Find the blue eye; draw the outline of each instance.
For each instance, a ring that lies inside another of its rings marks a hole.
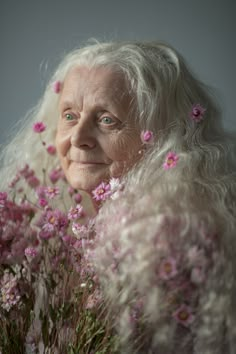
[[[74,119],[73,115],[68,113],[65,115],[66,120],[69,121]]]
[[[101,118],[101,122],[106,125],[108,125],[114,123],[114,120],[110,117],[106,116]]]

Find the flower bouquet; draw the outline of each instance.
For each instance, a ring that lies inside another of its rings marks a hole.
[[[0,192],[0,329],[0,353],[26,353],[102,353],[115,352],[116,337],[112,332],[106,313],[106,308],[100,292],[99,284],[90,260],[86,254],[85,249],[91,248],[93,243],[93,220],[88,217],[81,203],[83,196],[68,185],[60,168],[44,169],[42,181],[26,163],[16,174],[10,183],[8,191]],[[41,140],[47,154],[53,159],[56,152],[54,145],[47,145]],[[41,136],[46,127],[40,122],[33,125],[33,130]]]

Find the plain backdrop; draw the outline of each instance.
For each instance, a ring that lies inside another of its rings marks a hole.
[[[0,145],[4,145],[7,141],[15,123],[25,115],[27,111],[35,105],[40,98],[46,85],[47,81],[66,52],[85,43],[89,38],[96,38],[100,40],[122,39],[165,40],[181,52],[195,73],[199,78],[217,89],[217,98],[224,112],[224,125],[229,130],[235,130],[235,112],[236,96],[235,92],[236,34],[236,0],[116,0],[85,0],[46,0],[1,0],[0,9]]]

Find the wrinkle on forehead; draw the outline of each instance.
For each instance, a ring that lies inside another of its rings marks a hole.
[[[67,75],[64,82],[59,104],[62,108],[66,106],[76,105],[78,110],[82,112],[84,100],[92,105],[109,109],[119,108],[121,111],[123,106],[130,105],[131,99],[125,78],[121,73],[118,73],[109,68],[99,67],[90,69],[86,67],[75,67],[70,70]]]

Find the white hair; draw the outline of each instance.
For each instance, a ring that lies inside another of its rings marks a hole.
[[[104,284],[114,290],[108,291],[108,298],[116,300],[119,308],[128,302],[117,299],[115,288],[125,285],[128,301],[133,295],[133,291],[138,285],[140,294],[144,294],[150,284],[145,277],[153,271],[143,273],[147,255],[154,258],[150,245],[155,235],[152,230],[160,226],[160,218],[165,216],[179,218],[181,227],[178,237],[180,244],[198,235],[199,224],[206,223],[210,231],[216,231],[219,235],[220,262],[211,275],[203,292],[199,321],[202,327],[195,328],[196,344],[194,353],[221,353],[216,349],[218,339],[232,341],[234,336],[235,316],[234,299],[236,295],[235,282],[232,275],[236,268],[235,256],[236,244],[236,215],[235,200],[236,194],[235,171],[235,145],[233,139],[223,130],[220,112],[208,88],[193,76],[180,54],[170,46],[161,42],[144,42],[129,41],[125,42],[96,43],[74,51],[67,55],[53,75],[39,104],[27,115],[15,137],[1,152],[1,185],[5,187],[18,164],[28,163],[39,175],[47,164],[47,155],[43,153],[40,144],[36,147],[35,140],[37,138],[32,130],[32,123],[43,120],[47,127],[43,139],[48,143],[54,143],[58,116],[58,102],[60,95],[52,91],[52,83],[57,81],[63,82],[68,71],[74,66],[86,66],[91,67],[106,66],[125,75],[133,99],[130,111],[135,117],[140,130],[151,130],[155,137],[155,142],[138,163],[124,176],[125,192],[121,199],[107,202],[100,210],[97,220],[97,229],[106,224],[105,230],[101,234],[100,244],[97,249],[97,268],[102,274],[111,260],[114,237],[118,238],[120,247],[124,249],[135,248],[139,258],[134,260],[141,265],[139,269],[133,270],[129,257],[124,257],[122,270],[119,277],[113,277],[112,273],[104,272]],[[163,161],[168,151],[173,151],[179,156],[178,167],[168,171],[163,170]],[[189,117],[193,104],[199,104],[206,109],[203,120],[197,123]],[[149,326],[151,321],[164,332],[169,329],[173,335],[175,329],[158,322],[158,312],[154,313],[151,320],[150,309],[146,309]],[[163,343],[155,339],[156,331],[150,330],[153,347],[163,345],[163,353],[172,350],[163,333]],[[118,209],[124,212],[132,209],[131,218],[120,227],[120,218],[116,219]],[[216,300],[207,299],[211,289],[216,296]],[[155,295],[157,290],[155,286],[150,288],[150,298]],[[224,329],[228,335],[222,339],[220,334]],[[207,325],[212,326],[212,332],[207,332]],[[215,315],[219,320],[218,324],[214,322]],[[54,164],[59,164],[56,157]],[[140,229],[143,233],[136,235]],[[122,310],[125,317],[125,306]],[[182,346],[179,352],[184,353]]]
[[[7,146],[2,149],[0,160],[3,167],[1,171],[1,183],[2,187],[8,183],[17,165],[27,162],[40,174],[43,164],[45,167],[47,157],[42,151],[41,146],[36,144],[37,138],[32,129],[33,122],[42,121],[48,126],[44,134],[44,139],[48,144],[54,142],[58,117],[58,102],[60,94],[55,94],[52,89],[53,82],[59,81],[63,84],[64,79],[69,70],[75,66],[107,66],[124,73],[134,98],[131,110],[137,117],[137,123],[141,129],[150,129],[157,135],[159,146],[177,146],[183,150],[196,152],[214,154],[214,162],[208,172],[214,174],[214,165],[220,167],[215,162],[222,149],[227,149],[225,135],[222,131],[222,127],[219,113],[204,85],[194,78],[180,55],[168,45],[160,42],[138,42],[132,41],[127,42],[96,43],[73,51],[67,55],[56,70],[49,82],[42,98],[36,107],[31,110],[23,120],[19,121],[16,127],[17,133]],[[193,103],[200,103],[207,109],[206,119],[197,126],[189,121],[189,112]],[[196,163],[196,153],[191,165]],[[221,162],[227,157],[223,151],[223,158]]]

